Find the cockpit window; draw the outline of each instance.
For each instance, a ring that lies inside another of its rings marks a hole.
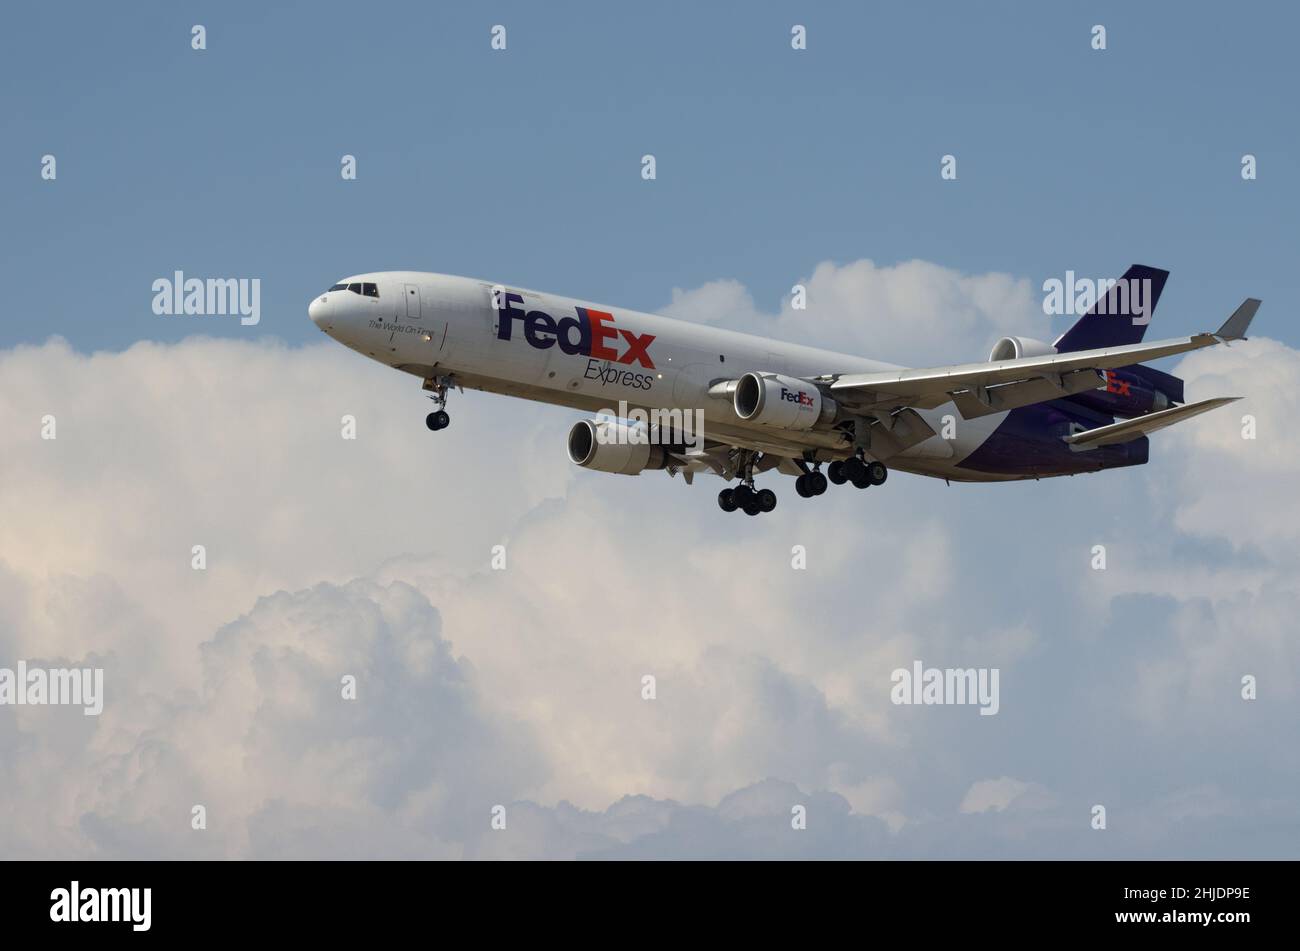
[[[352,292],[360,295],[362,291],[362,286],[360,282],[354,282],[347,285],[347,289]]]
[[[327,291],[342,291],[347,290],[348,285],[345,283],[339,283],[330,287]]]
[[[379,297],[378,291],[376,283],[368,282],[362,283],[362,292],[363,296],[375,298]]]
[[[377,297],[377,290],[373,293],[365,291],[362,288],[375,288],[374,284],[355,282],[350,283],[339,283],[332,286],[327,290],[332,291],[348,291],[361,295]]]

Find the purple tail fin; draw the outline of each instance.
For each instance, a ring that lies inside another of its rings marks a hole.
[[[1164,287],[1169,271],[1133,264],[1095,305],[1054,343],[1058,352],[1067,352],[1135,344],[1142,340]],[[1184,399],[1183,380],[1165,372],[1138,364],[1105,372],[1105,387],[1068,397],[1070,401],[1109,415],[1129,418],[1182,403]]]
[[[1068,352],[1139,343],[1142,339],[1168,277],[1168,271],[1141,265],[1133,265],[1124,274],[1092,308],[1054,342],[1057,352]]]

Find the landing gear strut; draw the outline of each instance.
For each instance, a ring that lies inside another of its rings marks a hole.
[[[438,409],[426,415],[426,426],[432,431],[438,431],[446,428],[450,421],[449,415],[445,409],[450,389],[454,384],[452,378],[448,376],[430,377],[424,381],[424,389],[430,392],[429,398],[434,402]]]

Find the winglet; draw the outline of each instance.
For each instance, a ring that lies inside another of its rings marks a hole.
[[[1223,340],[1246,340],[1245,334],[1261,303],[1259,299],[1249,298],[1244,301],[1213,335]]]

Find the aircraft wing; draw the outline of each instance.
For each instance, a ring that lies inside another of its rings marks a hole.
[[[1243,302],[1217,331],[1160,341],[1020,358],[1003,361],[843,375],[833,378],[829,388],[837,400],[858,411],[876,414],[892,412],[903,407],[931,409],[952,401],[966,419],[1094,389],[1103,383],[1100,372],[1244,338],[1261,301],[1251,298]]]

